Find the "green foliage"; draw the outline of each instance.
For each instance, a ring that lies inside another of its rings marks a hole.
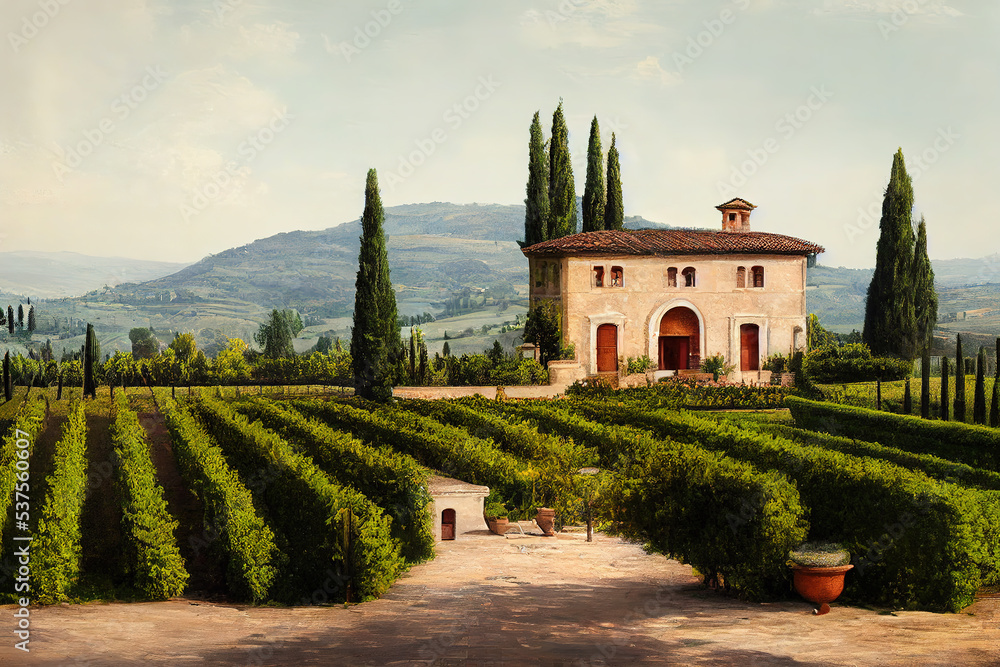
[[[811,313],[807,319],[807,335],[808,347],[810,350],[827,346],[837,346],[838,342],[835,335],[824,328],[821,324],[817,315]]]
[[[525,235],[523,246],[526,247],[548,239],[550,206],[549,199],[549,168],[543,133],[538,112],[536,111],[530,128],[528,178],[526,188],[525,211]]]
[[[908,451],[932,454],[953,461],[1000,472],[1000,432],[984,427],[951,422],[925,420],[915,417],[791,397],[786,400],[797,425],[803,428],[836,432],[838,435],[872,440]]]
[[[656,369],[656,365],[648,355],[644,355],[637,358],[628,357],[626,361],[627,374],[635,374],[644,373],[648,371]]]
[[[93,325],[88,323],[87,328],[84,349],[83,372],[83,394],[96,398],[96,389],[97,383],[95,366],[100,363],[100,348]]]
[[[136,359],[142,359],[151,358],[158,353],[159,344],[151,329],[145,328],[132,328],[129,333],[129,338],[132,344],[132,356]]]
[[[164,599],[182,594],[189,575],[185,568],[174,534],[178,524],[169,514],[150,454],[145,431],[139,423],[136,413],[130,410],[124,393],[119,393],[111,430],[117,473],[117,488],[122,507],[122,529],[125,545],[126,572],[135,588],[148,599]]]
[[[14,520],[27,520],[31,514],[11,511],[15,500],[15,490],[20,489],[22,493],[29,491],[31,483],[29,461],[38,435],[41,431],[46,415],[46,404],[39,394],[28,396],[27,402],[18,408],[13,423],[3,436],[0,446],[0,544],[11,544],[11,529]],[[11,591],[0,591],[1,600]]]
[[[890,357],[874,357],[867,344],[849,344],[841,347],[826,346],[811,350],[805,356],[802,366],[802,370],[812,382],[823,383],[854,382],[872,381],[878,379],[885,381],[903,379],[912,375],[913,362]]]
[[[11,371],[10,366],[10,353],[9,350],[5,352],[3,366],[3,373],[4,393],[5,401],[9,401],[12,400],[13,394],[13,388]]]
[[[576,206],[576,193],[572,168],[572,163],[568,143],[568,133],[561,101],[554,113],[549,148],[549,232],[546,238],[553,239],[562,237],[575,233],[577,221]]]
[[[973,420],[975,424],[986,424],[987,410],[985,390],[985,369],[987,362],[985,347],[980,347],[979,353],[977,357],[975,383]]]
[[[624,230],[624,219],[621,176],[619,153],[616,144],[616,138],[613,132],[611,146],[609,150],[607,161],[607,175],[606,184],[607,190],[604,225],[605,230]]]
[[[87,424],[82,401],[77,403],[71,408],[60,439],[55,447],[52,472],[48,478],[49,488],[42,505],[35,538],[32,544],[32,583],[39,603],[48,604],[68,599],[70,589],[77,581],[80,571],[81,547],[80,518],[87,490],[86,449]]]
[[[789,359],[781,354],[775,354],[767,357],[762,367],[763,370],[770,371],[775,374],[779,374],[785,372],[789,364]]]
[[[712,373],[714,381],[718,381],[720,376],[726,376],[735,369],[735,364],[731,364],[727,363],[724,355],[720,353],[706,357],[701,364],[701,370],[706,373]]]
[[[260,347],[265,357],[273,359],[293,357],[295,353],[292,342],[295,336],[292,326],[292,321],[299,316],[291,311],[280,311],[273,309],[268,321],[261,324],[253,339]],[[299,324],[301,329],[301,320]]]
[[[957,335],[956,352],[956,381],[954,405],[954,417],[955,421],[962,422],[966,421],[966,397],[965,382],[966,370],[965,366],[960,333]]]
[[[265,503],[270,516],[284,535],[289,564],[278,598],[291,601],[314,590],[317,582],[333,574],[341,585],[332,591],[335,598],[362,601],[377,598],[389,588],[405,567],[399,544],[390,534],[391,518],[359,491],[335,483],[306,456],[296,452],[276,433],[251,422],[220,400],[202,398],[191,405],[203,425],[223,447],[229,458],[245,477],[256,474],[260,497]]]
[[[938,318],[938,299],[935,287],[935,280],[933,268],[927,252],[927,229],[925,220],[922,215],[919,224],[914,254],[913,273],[913,289],[915,328],[915,350],[919,355],[929,351],[933,340],[933,334]]]
[[[170,349],[174,350],[176,358],[180,363],[185,364],[190,363],[194,358],[197,351],[197,347],[195,339],[193,335],[189,333],[176,333],[174,339],[170,344]]]
[[[997,353],[996,360],[997,368],[992,389],[991,404],[989,415],[989,426],[995,428],[1000,427],[1000,337],[997,340]]]
[[[561,316],[558,306],[554,301],[546,299],[536,302],[531,308],[528,313],[523,336],[524,341],[534,343],[539,349],[539,360],[542,365],[547,367],[549,360],[559,359],[561,346]]]
[[[850,563],[850,553],[839,544],[823,542],[808,542],[798,547],[789,553],[789,560],[794,564],[805,567],[837,567],[846,565]]]
[[[495,501],[497,502],[491,502],[485,505],[484,512],[484,517],[488,519],[495,519],[508,516],[508,510],[502,502]]]
[[[393,369],[400,344],[395,295],[391,283],[385,236],[383,231],[384,215],[379,190],[376,171],[371,168],[368,173],[365,196],[365,208],[362,217],[362,233],[359,257],[351,348],[352,364],[356,393],[363,398],[385,401],[391,399]]]
[[[588,146],[588,157],[585,187],[583,199],[582,224],[582,232],[595,231],[604,229],[607,194],[605,189],[603,156],[601,144],[599,124],[596,115],[592,121]]]
[[[272,586],[284,558],[275,543],[275,534],[256,510],[250,492],[229,465],[222,451],[200,427],[188,412],[170,399],[169,392],[158,393],[157,402],[168,426],[179,468],[187,484],[198,496],[205,508],[204,524],[207,536],[219,536],[211,542],[224,555],[229,593],[238,599],[262,602],[270,598]]]
[[[335,430],[316,420],[306,418],[298,412],[264,399],[254,399],[234,405],[241,413],[277,432],[302,454],[312,457],[315,464],[339,484],[353,487],[363,493],[392,517],[391,533],[403,543],[403,556],[411,563],[431,558],[433,546],[432,519],[429,509],[430,498],[426,490],[427,473],[412,457],[384,448],[372,447],[342,432]]]
[[[900,148],[894,156],[890,177],[883,202],[875,270],[867,294],[864,330],[864,341],[876,355],[893,355],[912,360],[915,352],[916,334],[915,298],[913,280],[914,238],[912,222],[913,192],[911,179],[906,170],[904,158]]]
[[[948,384],[950,376],[949,366],[947,357],[942,357],[941,362],[941,386],[940,409],[940,419],[944,421],[949,421],[949,393]]]
[[[682,382],[671,378],[649,387],[630,387],[616,390],[606,385],[585,386],[577,383],[567,389],[566,395],[583,398],[611,398],[635,407],[678,409],[682,407],[716,409],[773,409],[783,407],[785,398],[794,392],[794,388],[777,386],[727,385],[708,385],[691,381]]]

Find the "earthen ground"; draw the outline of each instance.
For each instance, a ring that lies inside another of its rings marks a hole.
[[[438,545],[436,559],[411,569],[381,600],[351,606],[268,608],[185,599],[157,603],[68,605],[32,609],[31,654],[15,651],[10,631],[0,647],[0,663],[38,665],[226,664],[437,665],[1000,665],[1000,599],[982,599],[960,614],[879,611],[838,605],[826,616],[813,616],[811,604],[795,601],[766,604],[748,603],[703,589],[689,567],[600,534],[587,544],[580,533],[505,539],[480,530]],[[12,606],[0,612],[11,623]]]

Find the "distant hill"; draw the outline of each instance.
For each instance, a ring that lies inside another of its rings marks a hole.
[[[0,292],[32,298],[57,298],[81,295],[108,286],[112,287],[125,282],[142,282],[172,274],[185,267],[183,263],[158,262],[114,257],[98,257],[69,252],[49,252],[19,251],[0,253]]]

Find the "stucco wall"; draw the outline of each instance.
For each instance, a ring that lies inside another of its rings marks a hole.
[[[483,517],[485,495],[458,494],[454,495],[448,495],[432,496],[431,511],[434,518],[434,541],[441,541],[441,532],[442,514],[445,509],[454,509],[456,513],[456,539],[461,539],[461,535],[470,531],[487,530],[488,528]]]
[[[603,323],[618,325],[618,354],[620,358],[648,356],[658,362],[659,319],[673,306],[686,306],[697,314],[701,323],[701,333],[698,347],[701,359],[721,352],[729,363],[740,364],[740,324],[755,324],[759,326],[761,360],[774,353],[788,354],[797,346],[804,347],[806,322],[805,285],[806,258],[799,256],[707,256],[570,257],[560,259],[559,272],[547,272],[559,282],[536,290],[533,282],[531,298],[558,296],[563,310],[564,334],[575,345],[582,374],[596,374],[596,329]],[[765,283],[763,288],[736,288],[738,266],[746,267],[748,285],[752,266],[764,267]],[[608,286],[612,265],[624,268],[624,286]],[[682,273],[688,266],[696,269],[696,285],[685,288]],[[605,287],[594,286],[594,266],[605,266]],[[671,266],[677,269],[677,287],[668,286],[668,270]],[[802,332],[796,341],[796,327]]]

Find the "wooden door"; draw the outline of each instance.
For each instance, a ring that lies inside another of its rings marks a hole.
[[[603,324],[598,327],[597,332],[597,369],[598,373],[612,373],[617,372],[618,368],[617,337],[617,326],[612,324]]]
[[[752,324],[745,324],[740,326],[741,350],[741,371],[759,371],[759,329],[758,325]]]
[[[455,509],[445,509],[442,514],[441,539],[444,540],[455,540],[456,516]]]
[[[659,368],[662,370],[674,370],[687,369],[689,366],[688,362],[689,358],[690,342],[688,337],[684,336],[662,336],[660,339],[660,361]]]

